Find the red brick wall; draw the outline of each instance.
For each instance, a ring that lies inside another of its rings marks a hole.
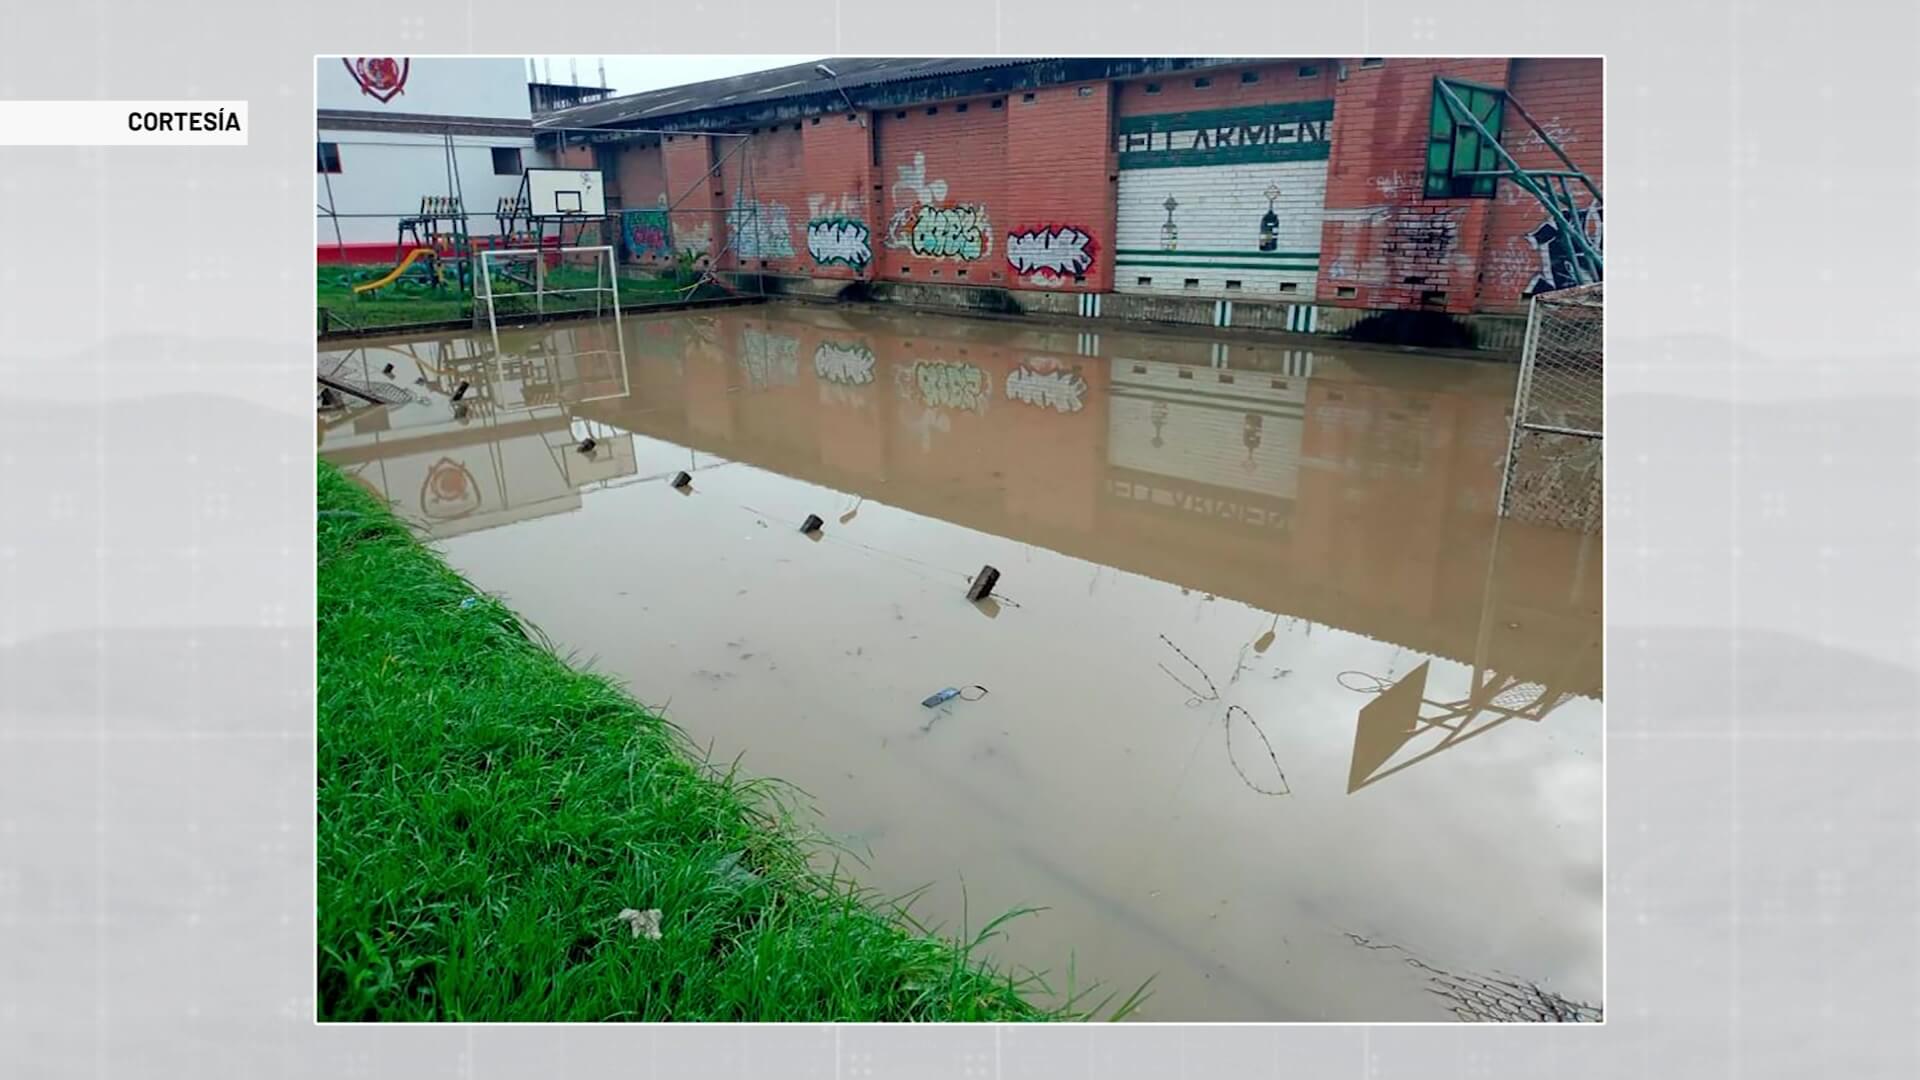
[[[1334,306],[1413,309],[1430,306],[1461,315],[1474,310],[1478,259],[1490,206],[1485,199],[1424,199],[1422,194],[1433,77],[1444,74],[1493,87],[1506,85],[1508,60],[1438,60],[1389,58],[1379,67],[1363,69],[1357,59],[1346,60],[1348,79],[1335,85],[1334,134],[1320,257],[1317,302]]]
[[[670,202],[675,203],[671,221],[676,249],[692,251],[700,265],[708,265],[724,240],[724,221],[720,212],[724,195],[719,176],[703,176],[714,162],[712,140],[709,136],[668,136],[662,147],[664,177]]]
[[[1335,96],[1336,61],[1320,59],[1303,59],[1145,77],[1115,84],[1119,115],[1131,116],[1303,101],[1323,100]],[[1309,78],[1299,77],[1302,66],[1318,68],[1317,74]],[[1193,85],[1197,79],[1208,79],[1211,85],[1202,89]],[[1243,81],[1243,72],[1253,72],[1257,79],[1250,83]],[[1148,93],[1149,83],[1159,87],[1158,92]]]
[[[1004,257],[1005,231],[1009,226],[1006,201],[1007,110],[1016,104],[1004,98],[983,97],[874,113],[881,164],[875,175],[883,212],[875,229],[877,277],[893,280],[942,284],[1009,286],[1011,276]]]
[[[883,223],[873,197],[876,174],[872,165],[871,118],[862,123],[854,114],[831,114],[810,119],[802,130],[806,180],[806,193],[800,230],[802,243],[810,243],[809,222],[820,228],[819,259],[811,247],[802,251],[808,274],[824,278],[852,278],[866,276],[881,245]]]
[[[716,233],[715,244],[726,251],[722,266],[781,274],[803,274],[808,268],[804,240],[808,183],[803,146],[804,122],[753,130],[745,146],[736,149],[737,139],[716,139],[715,158],[723,160],[720,172],[724,193],[721,204],[727,227],[724,235]]]
[[[662,146],[654,146],[622,148],[616,155],[614,165],[616,187],[623,209],[647,209],[656,207],[667,193]]]
[[[1110,135],[1113,83],[1098,82],[1038,89],[1030,102],[1022,92],[1011,95],[1006,104],[1004,200],[994,221],[999,269],[1010,287],[1102,293],[1111,289],[1113,277],[1113,232],[1115,188]]]
[[[1425,199],[1422,192],[1433,76],[1443,74],[1511,91],[1597,181],[1601,164],[1602,65],[1600,60],[1389,60],[1373,68],[1351,58],[1287,60],[1107,83],[1061,86],[962,101],[944,101],[864,115],[865,124],[838,112],[759,131],[750,146],[703,183],[700,175],[733,145],[730,140],[681,135],[655,148],[623,151],[615,165],[619,196],[628,209],[656,206],[661,193],[676,201],[673,234],[711,255],[728,243],[728,211],[746,203],[744,155],[750,153],[765,252],[729,253],[727,266],[824,277],[1101,292],[1115,289],[1116,161],[1112,117],[1333,98],[1335,106],[1315,295],[1320,304],[1361,308],[1435,308],[1456,314],[1518,312],[1542,265],[1532,234],[1544,216],[1530,196],[1503,181],[1496,199]],[[1009,257],[1010,237],[1029,267],[1071,256],[1084,232],[1095,254],[1080,280],[1019,272]],[[1503,138],[1525,164],[1547,163],[1552,156],[1509,108]],[[816,238],[826,262],[810,254],[808,222],[824,226]]]
[[[1602,185],[1603,62],[1599,59],[1514,60],[1510,90],[1514,97],[1595,184]],[[1542,254],[1530,236],[1548,220],[1536,198],[1504,180],[1491,209],[1481,256],[1479,311],[1523,313],[1526,301],[1543,271]],[[1501,142],[1522,166],[1561,169],[1564,165],[1511,106],[1505,115]],[[1589,204],[1585,188],[1575,184],[1581,206]],[[1588,226],[1588,236],[1597,237],[1600,227],[1597,221]]]

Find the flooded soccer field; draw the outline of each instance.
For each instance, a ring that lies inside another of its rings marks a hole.
[[[393,403],[322,419],[319,450],[435,538],[451,565],[539,626],[566,653],[622,680],[720,760],[805,790],[821,830],[861,859],[852,876],[888,895],[925,887],[912,911],[956,935],[1014,907],[1037,907],[987,948],[996,959],[1125,992],[1151,977],[1153,995],[1137,1018],[1152,1020],[1534,1020],[1602,997],[1601,536],[1496,518],[1514,367],[1316,341],[1294,347],[842,308],[771,305],[507,331],[482,333],[321,349],[320,370],[376,385]],[[983,564],[1003,574],[987,602],[964,597]]]

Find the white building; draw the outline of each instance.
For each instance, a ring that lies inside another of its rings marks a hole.
[[[511,58],[322,57],[316,61],[317,146],[317,253],[320,261],[383,262],[394,257],[399,219],[419,213],[423,196],[461,197],[472,235],[493,235],[498,198],[518,193],[523,168],[550,163],[535,148],[525,61]]]

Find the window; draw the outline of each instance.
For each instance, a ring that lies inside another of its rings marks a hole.
[[[1151,95],[1156,95],[1161,93],[1161,84],[1154,82],[1149,82],[1145,84],[1144,93]]]
[[[937,114],[939,110],[937,106],[930,106],[925,109],[925,115],[932,116]]]
[[[1376,68],[1384,67],[1384,59],[1379,57],[1362,58],[1360,64],[1361,69]]]
[[[1225,283],[1226,290],[1241,290],[1242,286],[1242,281],[1235,279],[1228,279]]]
[[[1338,286],[1336,289],[1336,297],[1342,299],[1357,297],[1357,288],[1350,286]]]
[[[1136,285],[1144,287],[1152,285],[1152,278],[1149,276],[1140,276],[1136,278]]]
[[[1458,174],[1495,170],[1498,160],[1494,149],[1464,116],[1457,118],[1448,100],[1448,92],[1463,105],[1487,132],[1497,136],[1501,127],[1504,97],[1500,91],[1455,81],[1435,79],[1433,91],[1424,193],[1427,198],[1492,198],[1496,190],[1497,176],[1463,176]]]
[[[901,111],[897,111],[895,115],[897,120],[905,120],[907,113],[903,110]]]
[[[518,175],[522,173],[521,153],[518,148],[508,147],[495,147],[491,149],[493,170],[494,175]]]
[[[1243,85],[1254,84],[1258,82],[1260,77],[1257,71],[1243,71],[1240,76],[1240,81]]]
[[[1000,109],[1003,107],[1004,99],[996,98],[991,100],[991,109]]]
[[[1076,95],[1083,98],[1092,96],[1092,86],[1079,86],[1076,91]]]
[[[1298,282],[1283,282],[1278,285],[1278,291],[1283,292],[1298,292]]]
[[[1311,79],[1319,77],[1319,68],[1315,65],[1300,65],[1297,70],[1297,77],[1301,79]]]
[[[1022,103],[1031,103],[1035,101],[1036,95],[1030,91],[1022,94]]]
[[[1189,289],[1197,289],[1201,283],[1198,278],[1185,278],[1183,287]]]
[[[1211,87],[1212,81],[1210,77],[1198,77],[1193,80],[1193,87],[1196,89],[1205,89]]]
[[[318,172],[323,173],[336,174],[341,172],[339,148],[337,143],[329,142],[319,142],[317,146],[318,152]]]
[[[969,103],[960,103],[955,107],[955,111],[959,113],[966,113],[969,109]]]

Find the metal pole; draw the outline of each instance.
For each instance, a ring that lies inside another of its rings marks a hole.
[[[1529,369],[1533,361],[1538,329],[1538,298],[1530,298],[1527,330],[1524,338],[1519,377],[1516,381],[1509,440],[1504,462],[1497,516],[1504,518],[1509,510],[1510,486],[1528,384]]]

